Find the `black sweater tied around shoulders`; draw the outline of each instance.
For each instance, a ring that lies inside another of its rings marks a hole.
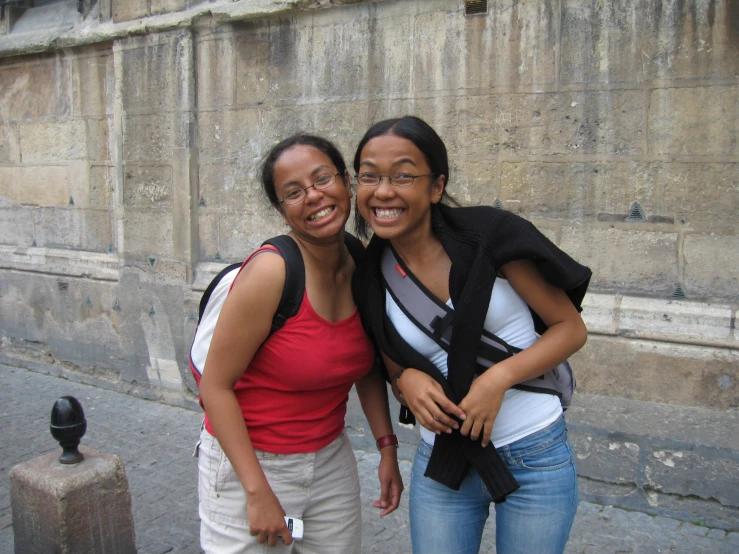
[[[455,309],[455,321],[450,342],[447,379],[431,362],[411,348],[396,331],[385,312],[385,292],[380,266],[381,257],[387,241],[374,236],[368,245],[366,258],[357,268],[353,282],[353,291],[366,331],[384,354],[403,367],[412,367],[425,372],[439,382],[448,398],[457,404],[467,395],[476,372],[476,353],[497,273],[508,262],[523,259],[531,260],[548,283],[565,291],[579,312],[591,275],[590,269],[576,262],[551,242],[528,221],[509,212],[489,207],[454,208],[440,204],[432,206],[432,228],[452,262],[449,284],[450,295]],[[426,476],[457,491],[471,464],[480,475],[496,503],[504,501],[505,496],[518,488],[518,484],[501,459],[492,443],[483,448],[479,439],[475,441],[455,430],[450,434],[437,435],[427,470]],[[538,315],[532,311],[537,334],[544,333],[546,326]]]

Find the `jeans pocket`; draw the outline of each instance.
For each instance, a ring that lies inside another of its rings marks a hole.
[[[546,471],[552,471],[557,470],[572,464],[573,462],[571,450],[565,440],[561,439],[555,441],[546,447],[529,453],[522,454],[518,458],[522,467],[533,470]]]

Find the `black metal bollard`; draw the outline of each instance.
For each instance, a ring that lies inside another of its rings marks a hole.
[[[81,403],[74,396],[65,396],[58,399],[52,408],[50,430],[53,437],[59,442],[63,452],[59,458],[59,462],[63,464],[75,464],[81,462],[84,458],[83,454],[79,452],[78,446],[87,429],[87,423]]]

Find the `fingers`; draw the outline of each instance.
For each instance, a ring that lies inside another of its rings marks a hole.
[[[387,515],[391,513],[397,509],[400,503],[401,494],[403,489],[402,483],[398,486],[392,486],[391,491],[388,507],[380,514],[381,517]]]
[[[485,448],[490,441],[494,420],[475,419],[469,418],[464,422],[460,430],[460,433],[465,436],[469,435],[472,440],[477,440],[482,437],[481,445]]]
[[[275,546],[280,539],[286,546],[293,542],[292,536],[283,519],[283,524],[281,527],[274,530],[260,530],[250,529],[250,536],[256,536],[258,543],[262,544],[266,543],[269,546]]]

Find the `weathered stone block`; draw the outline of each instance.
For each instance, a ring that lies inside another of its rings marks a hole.
[[[82,159],[87,156],[86,124],[84,120],[67,120],[44,123],[23,124],[19,126],[20,143],[22,158],[25,163],[44,163]]]
[[[88,159],[96,161],[106,161],[110,159],[109,138],[109,130],[113,122],[109,119],[88,119],[86,122],[87,131]]]
[[[225,261],[236,261],[244,259],[266,239],[272,236],[284,233],[287,229],[276,211],[270,208],[252,213],[247,216],[243,214],[223,214],[219,219],[219,250],[221,258]]]
[[[64,117],[70,114],[70,107],[69,92],[66,87],[68,75],[68,69],[62,58],[41,58],[31,60],[27,65],[4,67],[0,64],[0,88],[3,92],[3,107],[0,111],[0,122],[21,121],[34,118],[55,117]]]
[[[19,203],[45,206],[52,205],[67,205],[69,201],[70,191],[68,168],[61,166],[44,166],[36,167],[31,166],[27,167],[0,167],[0,190],[6,198]]]
[[[60,451],[28,461],[13,467],[10,472],[10,482],[15,550],[19,552],[104,552],[135,553],[136,547],[130,495],[122,461],[116,456],[102,454],[81,445],[80,451],[86,458],[78,464],[64,466],[58,462]]]
[[[81,249],[90,251],[105,252],[111,241],[111,226],[110,215],[107,210],[80,209],[70,208],[39,208],[34,213],[34,224],[37,244],[40,246]]]
[[[570,437],[575,455],[578,474],[593,479],[624,484],[638,484],[638,469],[640,453],[640,448],[637,444],[630,442],[625,443],[620,440],[610,440],[599,437],[593,437],[586,434],[573,434]]]
[[[200,142],[199,157],[201,161],[228,160],[233,160],[239,157],[256,160],[260,158],[272,144],[264,135],[269,132],[276,133],[276,129],[270,131],[260,121],[258,110],[222,110],[216,111],[199,112],[199,120],[198,137]],[[285,134],[283,138],[289,135]]]
[[[216,253],[220,256],[218,240],[219,224],[219,220],[222,212],[205,208],[199,208],[197,216],[198,218],[198,228],[199,258],[202,264],[202,260],[209,261],[214,260]]]
[[[128,116],[123,119],[123,155],[126,162],[158,162],[171,160],[174,137],[174,118],[172,114],[165,113],[163,114],[155,114]]]
[[[0,208],[0,243],[8,245],[17,246],[28,247],[32,245],[34,239],[33,234],[33,216],[32,211],[28,207],[12,206]]]
[[[236,70],[235,75],[236,80],[234,84],[237,103],[241,105],[259,105],[283,93],[278,89],[270,92],[270,26],[256,23],[246,23],[239,27],[240,31],[233,37],[229,37],[215,41],[211,49],[205,51],[207,55],[216,50],[223,52],[224,62],[235,63]],[[219,86],[219,82],[214,82],[213,86]]]
[[[563,228],[561,248],[581,263],[590,267],[593,271],[593,278],[591,284],[601,288],[614,289],[624,293],[630,291],[655,294],[666,296],[671,293],[678,279],[677,246],[677,234],[657,231],[647,231],[610,228],[574,227],[568,226]]]
[[[684,273],[684,284],[689,297],[722,298],[735,301],[739,293],[739,260],[736,254],[739,250],[739,236],[734,235],[708,234],[686,234],[684,239],[683,252],[685,268]]]
[[[123,107],[125,111],[166,110],[190,109],[194,98],[194,69],[192,65],[193,58],[191,33],[183,31],[149,35],[143,38],[127,39],[132,47],[122,50],[122,97]]]
[[[111,209],[111,195],[113,183],[113,168],[109,166],[90,166],[90,206],[94,208]]]
[[[73,59],[71,66],[72,76],[72,87],[74,111],[75,116],[98,116],[106,114],[112,114],[113,109],[114,81],[113,55],[107,50],[98,55]]]
[[[201,164],[199,168],[199,179],[200,197],[208,208],[224,208],[235,207],[233,203],[240,204],[244,197],[247,188],[258,186],[258,183],[251,183],[242,176],[237,177],[234,173],[234,168],[232,164]]]
[[[11,125],[0,125],[0,163],[16,163],[20,162],[20,149],[18,131],[16,127]]]
[[[244,69],[235,65],[233,37],[229,35],[219,38],[204,40],[197,41],[197,66],[198,107],[203,108],[215,106],[228,106],[234,103],[236,92],[236,84]],[[243,84],[244,89],[243,93],[255,104],[264,100],[264,94],[259,95],[259,86],[262,82],[266,91],[266,81],[250,78],[249,69],[245,69],[247,73],[244,78],[249,84]],[[248,55],[251,60],[259,53],[249,50]]]
[[[665,402],[681,406],[697,406],[720,410],[727,410],[739,406],[737,391],[739,376],[739,354],[735,350],[591,335],[584,348],[572,357],[572,364],[576,371],[578,388],[581,392],[654,402]]]
[[[123,200],[125,206],[139,208],[172,209],[172,168],[168,166],[139,166],[127,165],[124,171]]]
[[[616,4],[606,0],[584,3],[577,0],[568,0],[562,3],[562,79],[564,83],[581,82],[640,82],[656,79],[734,77],[739,71],[739,49],[731,34],[729,5],[725,3],[708,3],[697,0],[666,5],[630,0]]]
[[[156,14],[169,13],[183,10],[196,2],[192,0],[151,0],[151,14]]]
[[[496,160],[469,160],[458,164],[453,161],[450,162],[450,173],[448,185],[446,190],[458,201],[465,205],[492,205],[499,196],[499,184],[500,180]]]
[[[551,94],[505,94],[488,96],[450,97],[428,100],[445,106],[438,119],[450,124],[450,135],[441,137],[457,152],[466,157],[487,157],[498,154],[526,155],[577,154],[643,154],[644,103],[647,97],[640,91],[588,91]]]
[[[710,86],[706,87],[657,89],[651,92],[648,121],[649,133],[649,152],[653,154],[706,155],[736,155],[739,151],[739,88],[735,86]]]
[[[144,256],[154,254],[169,256],[173,256],[173,225],[170,212],[150,210],[140,210],[128,208],[125,213],[124,221],[125,247],[126,254],[140,255]]]
[[[442,10],[417,16],[414,22],[414,78],[416,90],[452,90],[462,88],[483,88],[537,84],[549,84],[554,82],[555,35],[555,15],[549,5],[538,3],[522,3],[507,0],[493,3],[487,17],[465,18],[459,3],[455,14]]]
[[[141,18],[149,15],[149,0],[112,0],[112,5],[113,21],[116,23]]]
[[[739,490],[735,485],[739,478],[739,468],[728,450],[724,453],[717,452],[707,456],[703,449],[658,449],[651,452],[646,461],[645,473],[647,477],[647,484],[652,488],[661,492],[685,495],[693,495],[700,498],[716,500],[727,506],[739,506]]]
[[[715,227],[731,228],[739,207],[739,171],[736,164],[661,162],[648,163],[636,162],[598,162],[588,163],[520,161],[501,164],[501,197],[507,209],[522,214],[563,219],[580,219],[599,217],[614,221],[624,221],[634,200],[638,201],[649,220]]]

